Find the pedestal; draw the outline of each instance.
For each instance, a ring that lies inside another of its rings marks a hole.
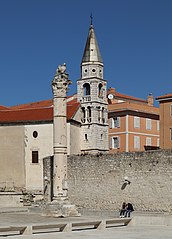
[[[58,199],[56,200],[55,200],[46,204],[45,209],[44,209],[42,214],[43,216],[60,217],[78,217],[82,214],[78,213],[78,211],[75,205],[73,205],[67,200]]]

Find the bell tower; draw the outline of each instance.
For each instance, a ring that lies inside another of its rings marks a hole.
[[[81,66],[81,78],[77,82],[77,89],[78,101],[80,102],[81,106],[81,152],[94,154],[108,152],[109,149],[108,144],[108,114],[107,110],[106,89],[107,82],[103,77],[103,62],[98,45],[95,34],[94,28],[92,22],[92,16],[88,35],[84,52],[82,59]]]

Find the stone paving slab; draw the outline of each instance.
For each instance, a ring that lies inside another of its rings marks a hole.
[[[10,236],[9,239],[39,239],[91,239],[171,239],[172,237],[172,227],[167,227],[163,226],[159,227],[155,226],[144,226],[140,227],[128,227],[112,228],[106,229],[102,231],[93,230],[85,231],[78,231],[69,233],[61,232],[55,233],[43,234],[28,236]]]
[[[88,239],[172,239],[172,225],[168,226],[160,225],[157,226],[153,225],[135,225],[129,224],[128,226],[108,228],[100,231],[95,229],[80,231],[49,233],[29,235],[30,236],[23,235],[11,236],[5,238],[18,239],[59,239],[83,239],[81,238]],[[16,212],[12,213],[6,212],[8,213],[0,213],[0,226],[6,226],[18,224],[23,225],[42,223],[51,223],[68,222],[87,221],[93,219],[99,219],[101,216],[87,216],[64,218],[60,218],[44,217],[39,214],[34,213],[22,212]],[[133,219],[138,217],[138,212],[136,217],[133,213]],[[145,216],[149,218],[149,213]],[[154,214],[158,216],[160,215]],[[101,218],[102,220],[102,215]]]

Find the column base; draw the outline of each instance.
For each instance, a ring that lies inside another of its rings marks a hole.
[[[47,203],[42,213],[42,216],[60,217],[78,217],[82,215],[78,212],[78,211],[75,205],[73,205],[67,200],[60,200],[56,199],[51,202]]]

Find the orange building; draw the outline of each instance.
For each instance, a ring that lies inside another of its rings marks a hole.
[[[153,106],[154,102],[154,97],[150,94],[147,99],[148,100],[144,100],[137,98],[129,96],[116,92],[114,88],[110,88],[108,91],[108,109],[109,131],[109,138],[110,152],[123,152],[142,151],[150,149],[155,149],[159,148],[159,108]]]
[[[172,148],[172,92],[171,94],[167,94],[162,96],[160,96],[156,98],[160,105],[160,147],[163,149],[168,149]]]

